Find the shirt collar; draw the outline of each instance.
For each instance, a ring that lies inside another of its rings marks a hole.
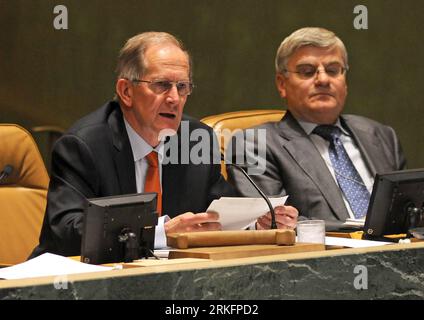
[[[154,148],[147,143],[130,125],[124,117],[124,122],[129,139],[134,159],[134,163],[146,157],[151,151],[155,150],[158,154],[158,158],[160,163],[162,163],[164,150],[164,142],[162,141]]]
[[[318,125],[318,124],[313,123],[300,120],[297,120],[299,124],[303,129],[307,135],[310,135],[313,131]],[[339,117],[334,125],[340,129],[344,135],[350,136],[350,135],[346,129],[345,130],[341,124],[340,119]]]

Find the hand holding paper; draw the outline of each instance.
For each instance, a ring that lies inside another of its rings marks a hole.
[[[222,230],[238,230],[247,228],[260,217],[266,214],[269,210],[267,203],[265,202],[263,198],[247,198],[237,197],[233,198],[229,197],[223,197],[218,200],[213,201],[207,210],[209,212],[217,212],[219,215],[219,221],[222,226]],[[283,206],[288,196],[277,198],[269,198],[273,207]]]
[[[297,227],[298,210],[291,206],[278,206],[274,207],[276,226],[279,229],[293,229]],[[272,218],[271,213],[268,212],[267,214],[262,216],[257,219],[256,228],[258,230],[266,230],[271,229],[272,222]]]

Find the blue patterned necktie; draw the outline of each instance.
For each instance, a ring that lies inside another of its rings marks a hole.
[[[318,125],[312,132],[330,142],[329,151],[329,155],[338,183],[346,198],[354,214],[357,219],[365,217],[369,205],[370,195],[362,179],[354,166],[345,149],[340,139],[341,131],[338,127],[330,125]]]

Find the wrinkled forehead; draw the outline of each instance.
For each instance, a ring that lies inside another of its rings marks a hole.
[[[295,50],[293,54],[288,58],[288,66],[295,66],[301,64],[312,64],[312,65],[336,63],[345,64],[345,63],[342,51],[339,47],[335,46],[329,47],[319,47],[308,45],[299,48]]]
[[[188,53],[184,51],[176,45],[170,44],[162,44],[158,45],[153,45],[147,48],[145,52],[144,59],[144,65],[147,73],[154,72],[158,72],[162,70],[173,70],[187,73],[187,76],[190,72],[190,64],[189,57]]]

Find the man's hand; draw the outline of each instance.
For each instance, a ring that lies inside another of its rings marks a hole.
[[[298,210],[291,206],[278,206],[274,208],[277,227],[279,229],[294,229],[297,224]],[[261,230],[266,229],[270,229],[271,225],[271,215],[269,211],[266,215],[264,215],[257,219],[256,229]]]
[[[210,231],[221,230],[221,224],[218,222],[219,216],[216,212],[207,212],[199,213],[195,214],[191,212],[186,212],[168,221],[164,224],[165,232],[166,234],[180,232],[189,232]]]

